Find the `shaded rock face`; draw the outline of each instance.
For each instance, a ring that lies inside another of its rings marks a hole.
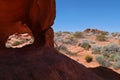
[[[5,49],[0,50],[2,54],[0,54],[0,80],[104,80],[98,76],[88,69],[83,66],[84,65],[78,64],[78,63],[63,55],[54,49],[50,48],[24,48],[20,49]],[[3,55],[6,54],[8,55]]]
[[[44,46],[42,45],[49,46],[53,46],[53,31],[51,27],[54,22],[55,16],[55,0],[11,0],[13,1],[5,0],[0,0],[0,47],[5,47],[5,43],[8,37],[13,34],[16,33],[21,33],[19,34],[26,33],[26,32],[34,36],[35,38],[35,46]],[[46,41],[46,36],[49,36],[50,34],[49,40],[47,39]]]
[[[101,77],[105,80],[120,80],[120,74],[117,73],[112,70],[105,67],[100,67],[102,66],[94,68],[88,68],[90,69],[96,74]]]
[[[93,68],[87,68],[81,64],[80,64],[73,60],[60,53],[53,48],[31,48],[25,47],[27,48],[15,49],[0,49],[0,80],[120,80],[120,74],[118,74],[111,70],[103,67]],[[6,54],[8,55],[5,55]]]

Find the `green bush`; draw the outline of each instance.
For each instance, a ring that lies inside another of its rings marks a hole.
[[[78,54],[76,52],[72,52],[68,50],[68,49],[65,45],[61,45],[55,48],[57,49],[57,50],[64,54],[75,56]]]
[[[111,54],[110,56],[110,60],[114,62],[116,62],[120,60],[120,54],[118,53],[114,53],[116,54]]]
[[[93,58],[91,55],[86,55],[85,58],[86,62],[88,62],[88,63],[92,62]]]
[[[76,39],[73,37],[69,37],[65,39],[64,42],[66,44],[74,45],[78,42],[77,39]]]
[[[100,65],[104,67],[108,67],[112,65],[111,64],[103,55],[98,55],[100,56],[96,56],[96,60]]]
[[[92,47],[91,46],[88,41],[84,40],[86,41],[82,41],[78,46],[80,46],[86,50],[88,50]]]
[[[96,36],[96,40],[101,41],[107,41],[107,39],[106,35],[102,34],[100,34]]]
[[[120,52],[120,46],[116,44],[112,43],[110,44],[109,44],[103,47],[102,49],[102,53],[104,53],[109,54],[107,55],[114,54]]]
[[[69,51],[65,53],[72,56],[77,56],[77,52],[73,52]]]
[[[120,61],[120,55],[116,55],[114,58],[114,61],[117,61],[115,62]]]
[[[104,36],[109,35],[109,32],[103,32],[105,31],[101,32],[101,35],[106,35]]]
[[[115,37],[119,35],[119,33],[118,32],[114,32],[110,34],[114,37]]]
[[[95,45],[93,46],[92,47],[92,54],[101,54],[101,46]]]
[[[68,51],[67,47],[63,45],[62,44],[59,48],[59,50],[66,51],[64,52]]]
[[[112,65],[114,67],[112,68],[119,69],[120,69],[120,62],[119,64],[120,60],[120,46],[116,44],[110,43],[112,44],[109,44],[101,48],[101,55],[97,56],[96,59],[97,61],[101,66],[108,67]],[[112,63],[112,64],[111,65],[111,63]]]
[[[113,66],[114,69],[120,69],[120,61],[117,61]]]
[[[114,62],[114,58],[115,56],[116,55],[112,54],[111,53],[110,58],[109,60],[113,62]]]

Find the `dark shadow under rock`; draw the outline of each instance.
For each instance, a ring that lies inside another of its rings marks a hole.
[[[27,48],[24,48],[20,49],[1,49],[0,52],[0,80],[105,80],[103,79],[97,75],[93,73],[93,72],[82,65],[67,57],[63,55],[54,49],[52,48],[30,48],[32,49]]]
[[[105,79],[106,80],[120,80],[120,74],[119,74],[115,72],[111,69],[104,67],[103,67],[99,66],[101,67],[91,68],[90,69],[99,76]]]

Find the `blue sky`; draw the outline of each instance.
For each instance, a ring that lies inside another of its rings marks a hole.
[[[112,32],[120,32],[120,0],[56,0],[56,6],[57,12],[55,22],[53,26],[54,30],[57,31],[74,31],[72,32],[78,31],[82,31],[87,28],[96,28],[98,29],[107,31]]]

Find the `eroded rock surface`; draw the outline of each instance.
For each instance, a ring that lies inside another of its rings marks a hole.
[[[49,46],[53,47],[53,41],[53,37],[48,39],[46,39],[46,36],[53,35],[53,34],[54,33],[49,31],[54,31],[48,29],[53,29],[51,27],[54,22],[55,16],[55,0],[11,0],[13,1],[5,0],[0,0],[0,47],[5,47],[5,42],[6,42],[8,37],[13,34],[18,33],[22,34],[24,33],[28,33],[33,34],[33,35],[35,38],[35,43],[34,41],[35,46]],[[48,41],[52,41],[52,42],[48,42]],[[49,32],[49,35],[48,33]],[[48,44],[49,43],[51,44]]]
[[[78,64],[78,63],[63,55],[54,49],[50,48],[30,48],[25,48],[21,49],[13,49],[0,50],[2,54],[0,54],[0,80],[104,80],[98,76],[88,69],[83,66],[84,65]],[[8,55],[5,55],[6,54]]]

